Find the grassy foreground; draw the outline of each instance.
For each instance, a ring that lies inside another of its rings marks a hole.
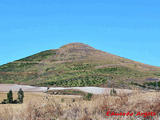
[[[138,118],[142,120],[153,119],[157,120],[159,119],[158,115],[160,111],[160,93],[156,92],[149,92],[135,91],[134,93],[130,95],[122,94],[114,96],[106,95],[94,95],[90,101],[84,100],[81,96],[75,95],[52,95],[44,93],[25,92],[24,104],[12,104],[4,105],[0,104],[0,120],[107,120],[105,119],[116,120],[120,119],[127,120],[134,120]],[[135,115],[130,117],[126,116],[123,117],[119,116],[106,116],[106,112],[109,110],[115,112],[135,112],[133,113],[141,112],[155,112],[157,115],[152,118],[151,117],[135,116]],[[0,93],[0,100],[4,99],[6,97],[6,93]],[[16,99],[16,95],[14,92],[14,96]]]

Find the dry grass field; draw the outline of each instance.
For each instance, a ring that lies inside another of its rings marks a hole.
[[[159,118],[158,113],[159,115],[160,109],[160,93],[156,92],[149,92],[135,91],[134,93],[130,94],[121,94],[113,96],[107,95],[94,95],[90,101],[86,100],[83,100],[82,96],[70,95],[51,95],[46,93],[38,92],[25,92],[24,104],[0,104],[0,120],[117,120],[121,119],[126,120],[148,120],[158,120]],[[109,110],[116,113],[121,112],[135,112],[133,113],[142,112],[154,112],[158,115],[152,117],[148,116],[147,117],[132,115],[134,116],[106,116],[106,112],[109,111]],[[6,98],[6,93],[0,93],[0,101],[1,101]],[[16,100],[16,93],[14,93],[14,97]]]

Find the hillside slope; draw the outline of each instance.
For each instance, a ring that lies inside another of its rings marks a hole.
[[[61,47],[58,49],[54,49],[41,52],[36,54],[16,61],[0,66],[0,83],[10,83],[23,84],[43,86],[98,86],[111,87],[126,88],[130,88],[132,82],[141,83],[145,82],[149,78],[157,78],[160,74],[160,68],[152,66],[147,65],[127,59],[98,50],[91,47],[87,45],[80,43],[72,43]]]

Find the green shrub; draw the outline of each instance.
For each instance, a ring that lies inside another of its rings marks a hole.
[[[64,102],[64,98],[61,98],[61,102]]]
[[[89,94],[85,95],[83,99],[85,100],[89,100],[90,101],[93,95],[92,93],[87,93]]]

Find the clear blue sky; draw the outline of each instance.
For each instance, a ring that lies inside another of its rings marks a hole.
[[[80,42],[88,44],[98,49],[118,55],[127,58],[156,66],[160,66],[160,0],[0,0],[0,64],[4,64],[36,53],[44,50],[58,48],[63,45],[68,43],[75,42]]]

